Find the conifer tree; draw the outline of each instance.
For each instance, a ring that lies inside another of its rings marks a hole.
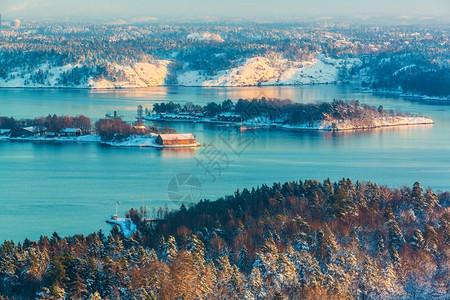
[[[426,204],[424,195],[423,194],[423,189],[420,185],[420,182],[415,182],[411,193],[412,204],[416,215],[420,215],[422,211],[426,208]]]
[[[428,188],[426,191],[425,196],[425,200],[426,206],[428,210],[432,209],[436,206],[439,206],[439,201],[438,196],[430,189],[432,188]]]
[[[314,288],[321,287],[324,276],[320,269],[318,261],[308,252],[304,251],[298,255],[298,259],[294,260],[295,268],[296,266],[297,276],[298,280],[301,286],[306,287],[310,287]]]
[[[259,270],[257,267],[253,267],[249,277],[249,283],[247,287],[248,290],[252,291],[253,295],[256,299],[260,299],[264,298],[265,294],[263,281]]]
[[[359,283],[359,288],[361,292],[361,298],[366,299],[378,293],[378,284],[380,279],[377,271],[377,267],[375,262],[373,259],[366,255],[364,260],[360,274]]]
[[[218,291],[218,295],[216,295],[220,298],[226,298],[226,295],[229,295],[229,291],[231,275],[232,275],[233,269],[228,259],[228,255],[224,255],[220,256],[217,261],[216,275]]]
[[[176,242],[175,238],[173,236],[169,236],[166,242],[165,241],[162,247],[162,254],[161,252],[162,257],[162,261],[163,261],[169,265],[172,263],[172,262],[176,257],[178,253]]]
[[[438,238],[438,236],[436,232],[432,226],[426,224],[425,226],[424,233],[425,246],[427,250],[433,253],[437,250],[439,241]]]
[[[402,232],[396,221],[390,221],[388,225],[388,229],[389,245],[397,250],[401,247],[400,246],[404,244],[405,242]]]
[[[242,299],[244,296],[244,279],[242,275],[236,265],[234,265],[233,264],[231,277],[229,283],[229,287],[230,299]]]
[[[79,275],[81,274],[76,274],[76,278],[74,282],[71,284],[70,289],[70,293],[74,300],[75,299],[84,299],[87,297],[88,293],[87,286],[86,287],[85,280]]]
[[[412,238],[411,236],[411,241],[410,243],[414,249],[423,249],[423,248],[425,245],[425,241],[423,237],[422,233],[419,229],[415,229]]]

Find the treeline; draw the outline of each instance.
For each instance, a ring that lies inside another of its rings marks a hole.
[[[61,299],[65,297],[72,299],[176,299],[390,299],[398,298],[415,299],[446,299],[450,296],[448,279],[450,232],[449,192],[437,194],[430,189],[424,190],[418,181],[410,188],[392,189],[372,183],[353,182],[349,179],[343,179],[338,182],[309,180],[273,184],[239,191],[214,201],[204,200],[194,205],[165,213],[166,221],[153,226],[141,219],[145,210],[130,210],[129,216],[140,228],[127,240],[115,226],[107,237],[101,231],[87,236],[79,235],[63,238],[54,233],[52,237],[42,237],[37,241],[26,240],[22,243],[4,242],[0,249],[0,294],[17,299]]]
[[[76,116],[75,117],[66,115],[62,116],[58,116],[55,114],[46,117],[31,119],[15,119],[12,117],[0,117],[0,129],[11,129],[11,137],[18,137],[23,135],[22,129],[26,127],[33,126],[45,127],[46,128],[45,132],[51,132],[58,133],[65,128],[80,128],[83,134],[89,134],[93,131],[92,124],[92,120],[84,115]],[[153,125],[147,126],[140,118],[134,125],[124,121],[120,118],[114,119],[109,119],[108,118],[98,120],[95,124],[94,130],[96,134],[100,135],[103,141],[121,140],[133,135],[146,135],[152,133],[176,133],[176,131],[167,126],[159,127]]]
[[[378,107],[361,104],[358,100],[354,101],[345,101],[336,99],[331,102],[308,103],[308,104],[292,102],[291,100],[267,99],[263,97],[260,99],[240,99],[235,103],[229,99],[219,103],[212,102],[208,103],[202,107],[189,102],[183,105],[173,102],[153,104],[153,113],[190,113],[196,115],[201,114],[207,117],[216,117],[220,114],[225,113],[233,113],[239,115],[243,121],[252,120],[267,120],[293,125],[310,123],[311,124],[317,121],[328,120],[334,120],[338,121],[345,120],[359,121],[367,124],[371,124],[375,118],[401,116],[409,114],[383,110],[383,106]]]
[[[373,78],[372,83],[363,82],[363,86],[370,86],[376,90],[399,90],[405,93],[433,96],[446,97],[450,97],[450,68],[445,65],[442,65],[439,59],[434,57],[425,57],[417,53],[406,54],[402,53],[388,57],[383,57],[374,58],[366,65],[372,70]],[[445,58],[440,59],[445,60]]]
[[[56,114],[52,115],[49,115],[46,117],[31,119],[15,119],[12,117],[0,117],[0,129],[12,129],[12,136],[16,136],[21,134],[19,129],[29,126],[42,126],[46,127],[48,132],[58,132],[65,128],[80,128],[83,133],[89,133],[91,129],[91,119],[83,115],[72,117],[74,116],[63,115],[65,116],[57,116]]]
[[[126,122],[119,118],[120,119],[102,119],[98,120],[95,124],[96,131],[101,137],[102,141],[122,140],[132,135],[145,135],[151,133],[176,133],[176,130],[172,129],[167,126],[160,128],[152,125],[147,128],[141,119],[140,119],[134,127],[132,124]]]

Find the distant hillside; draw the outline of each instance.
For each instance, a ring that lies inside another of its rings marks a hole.
[[[95,66],[89,67],[80,63],[61,66],[53,66],[49,64],[44,64],[34,67],[31,71],[28,67],[13,69],[4,79],[0,79],[0,87],[57,87],[90,88],[100,89],[105,88],[130,88],[166,85],[199,86],[245,86],[268,85],[290,85],[336,83],[349,78],[343,78],[341,74],[354,72],[361,65],[361,61],[357,59],[333,59],[321,56],[308,61],[297,62],[275,57],[268,58],[264,57],[254,57],[243,61],[235,68],[214,71],[215,75],[211,75],[203,70],[192,70],[186,66],[179,66],[179,62],[164,60],[154,60],[146,62],[138,62],[127,65],[109,64],[101,68]]]
[[[450,90],[448,25],[371,26],[358,24],[327,23],[297,24],[293,23],[279,24],[274,23],[260,24],[108,24],[44,24],[24,21],[19,28],[6,26],[2,28],[0,43],[0,87],[122,88],[146,87],[160,85],[221,86],[293,85],[350,82],[358,83],[369,89],[445,98],[450,97]]]

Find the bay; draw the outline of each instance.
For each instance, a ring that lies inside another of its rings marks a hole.
[[[192,132],[203,146],[196,150],[161,150],[146,148],[118,148],[92,144],[71,144],[0,142],[0,239],[20,241],[26,237],[34,239],[57,232],[61,235],[87,234],[100,229],[107,231],[111,228],[103,222],[114,212],[116,200],[120,202],[120,215],[131,207],[138,207],[143,203],[151,209],[166,205],[173,209],[179,204],[169,199],[168,189],[175,189],[169,182],[179,174],[189,174],[199,179],[199,187],[180,186],[180,195],[191,194],[195,200],[206,198],[213,200],[242,188],[300,179],[337,180],[344,178],[375,182],[392,187],[411,186],[416,181],[435,190],[450,190],[450,106],[429,104],[398,96],[384,96],[361,92],[353,85],[316,85],[307,86],[220,88],[166,87],[126,90],[26,89],[0,89],[0,116],[13,116],[17,118],[31,118],[53,114],[85,115],[94,119],[102,118],[105,113],[117,110],[130,122],[135,118],[137,104],[149,108],[154,102],[169,101],[200,104],[228,99],[263,97],[289,99],[300,102],[330,101],[334,98],[349,100],[357,99],[366,104],[428,116],[435,121],[434,125],[391,128],[341,133],[306,131],[267,130],[236,132],[231,128],[202,124],[168,124],[181,132]],[[214,162],[208,172],[201,166],[209,161],[205,151],[212,148],[221,155],[220,163]]]

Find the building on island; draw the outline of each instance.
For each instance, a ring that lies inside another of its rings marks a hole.
[[[134,132],[139,133],[145,133],[147,129],[145,125],[134,125],[132,128]]]
[[[4,136],[12,134],[11,133],[11,129],[0,129],[0,136]]]
[[[36,126],[32,126],[26,127],[21,129],[20,132],[22,136],[40,136],[45,134],[47,130],[47,128],[43,126],[38,125]]]
[[[63,136],[69,137],[69,136],[73,137],[74,136],[80,136],[82,132],[83,131],[79,128],[64,128],[60,131],[60,135]]]
[[[241,122],[242,120],[242,116],[238,114],[235,114],[230,112],[226,112],[217,115],[217,120],[223,122]]]
[[[156,139],[156,143],[163,146],[168,145],[196,145],[197,143],[193,135],[193,134],[188,133],[190,134],[159,134]]]

